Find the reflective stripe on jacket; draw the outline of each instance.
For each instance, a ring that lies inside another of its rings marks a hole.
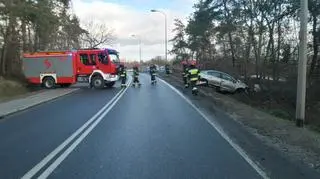
[[[200,71],[197,69],[190,69],[189,72],[190,77],[189,75],[190,81],[197,81],[198,80]]]
[[[124,72],[121,72],[120,76],[122,77],[126,77],[126,71],[122,71]]]

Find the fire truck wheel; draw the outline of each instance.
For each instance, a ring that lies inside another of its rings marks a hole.
[[[51,89],[55,87],[55,80],[51,77],[45,77],[43,80],[43,86],[48,89]]]
[[[104,79],[100,76],[95,76],[94,78],[93,76],[92,83],[93,87],[97,89],[102,89],[103,88],[105,84],[104,83]]]
[[[107,81],[106,86],[110,88],[114,86],[115,84],[114,80],[113,82],[108,82]]]

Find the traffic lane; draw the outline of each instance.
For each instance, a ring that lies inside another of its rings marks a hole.
[[[72,134],[103,107],[109,100],[113,98],[120,89],[116,88],[98,90],[83,88],[74,93],[57,99],[32,108],[28,110],[7,117],[3,120],[0,121],[0,139],[1,143],[0,148],[0,178],[16,178],[20,177],[29,170]]]
[[[130,88],[118,103],[93,131],[88,136],[62,163],[48,178],[244,178],[248,179],[253,178],[261,178],[257,173],[198,113],[179,96],[163,83],[159,82],[157,86],[152,86],[149,84],[150,80],[147,76],[142,75],[142,84],[141,88]]]

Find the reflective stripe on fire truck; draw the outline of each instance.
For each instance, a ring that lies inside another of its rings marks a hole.
[[[97,74],[101,76],[102,76],[105,81],[111,81],[109,82],[113,81],[117,81],[118,79],[118,75],[105,74],[100,70],[94,70],[94,72],[90,75],[89,79],[89,83],[91,83],[92,77],[93,75]]]
[[[57,84],[57,77],[56,73],[41,73],[40,76],[40,83],[42,83],[44,78],[47,77],[52,77],[55,81]]]

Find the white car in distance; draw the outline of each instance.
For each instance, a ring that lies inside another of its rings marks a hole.
[[[235,78],[228,74],[220,71],[212,70],[204,70],[200,72],[200,81],[204,81],[208,86],[214,86],[217,90],[217,91],[234,93],[239,92],[243,92],[247,90],[248,88],[248,86],[246,84],[239,80],[236,80]]]

